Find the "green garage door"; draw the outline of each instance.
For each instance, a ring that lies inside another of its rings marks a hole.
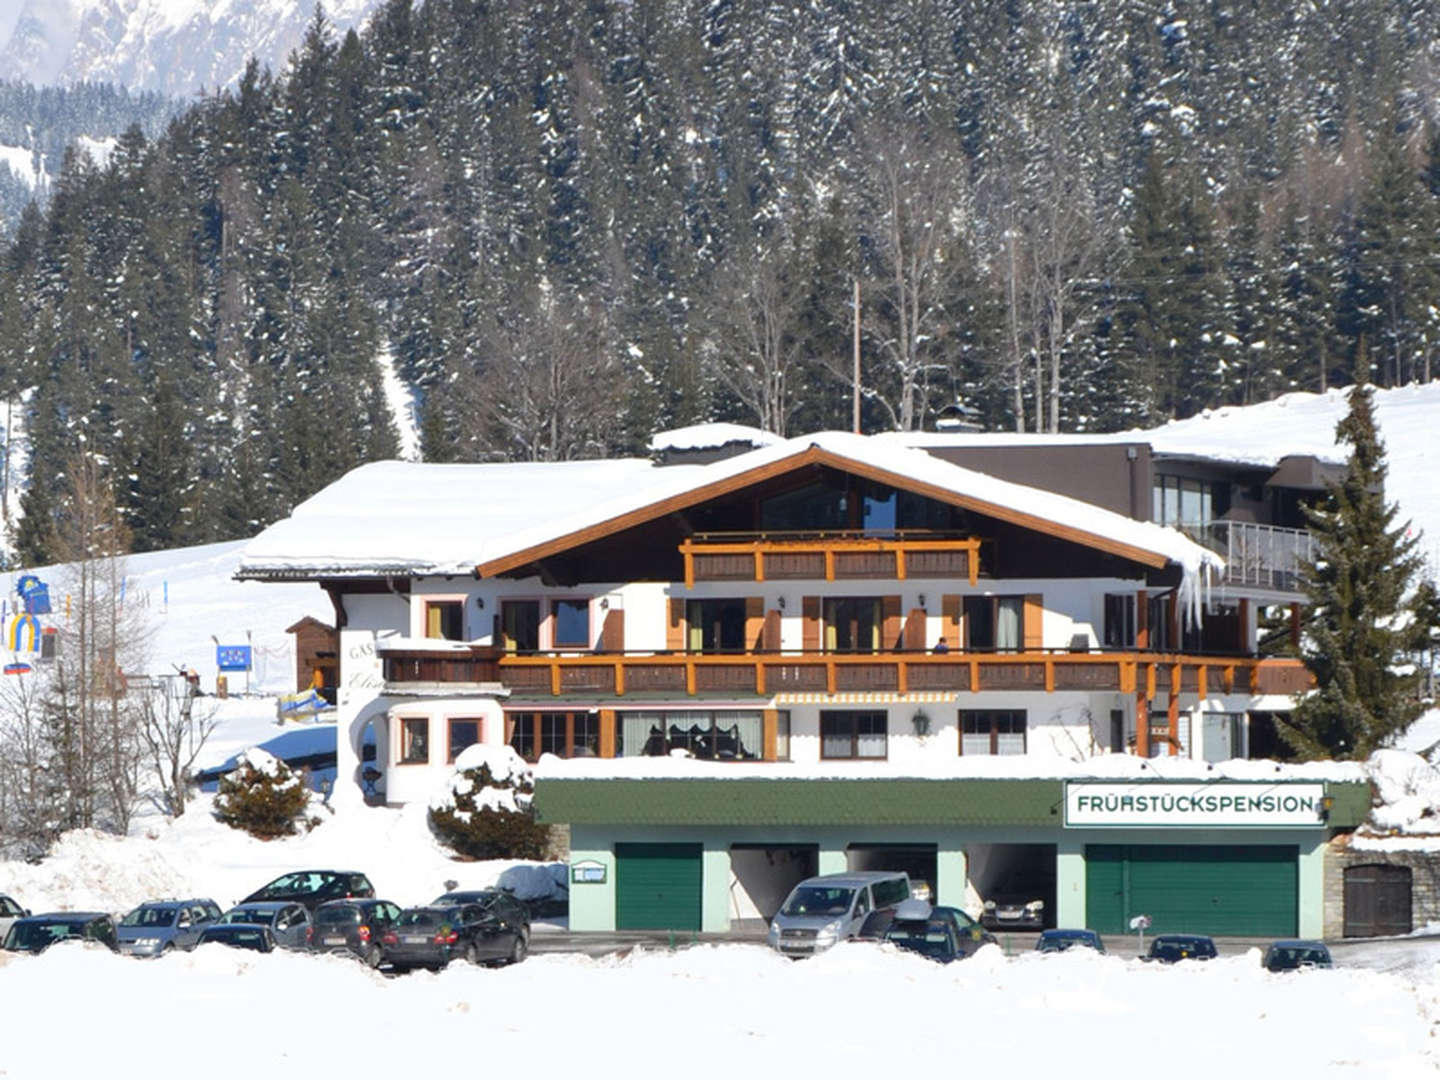
[[[1130,932],[1129,919],[1142,913],[1151,916],[1151,933],[1184,932],[1239,936],[1294,936],[1298,922],[1298,848],[1291,846],[1205,846],[1087,845],[1086,852],[1086,906],[1088,927],[1104,933]]]
[[[621,930],[667,929],[682,930],[699,930],[701,925],[701,889],[702,877],[701,846],[697,844],[616,844],[616,927]]]

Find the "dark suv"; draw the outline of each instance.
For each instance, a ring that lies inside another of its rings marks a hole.
[[[244,898],[241,903],[264,901],[292,901],[300,903],[312,912],[321,904],[329,900],[345,898],[373,898],[376,894],[373,886],[364,873],[349,871],[319,870],[305,870],[285,874]]]
[[[389,901],[372,899],[326,901],[315,910],[310,942],[311,950],[319,952],[349,953],[359,957],[370,967],[379,967],[382,957],[381,938],[401,914],[401,909]]]
[[[39,953],[57,942],[68,940],[95,941],[115,952],[118,948],[118,938],[115,920],[110,914],[94,912],[56,912],[20,918],[13,923],[3,944],[7,951]]]

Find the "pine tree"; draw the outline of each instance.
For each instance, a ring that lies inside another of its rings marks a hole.
[[[1291,719],[1279,728],[1283,737],[1303,758],[1363,759],[1405,730],[1421,711],[1416,676],[1407,665],[1428,642],[1424,593],[1413,586],[1421,564],[1407,525],[1394,526],[1396,508],[1384,500],[1385,450],[1375,425],[1371,387],[1358,383],[1349,393],[1350,410],[1337,426],[1336,438],[1351,445],[1344,479],[1330,486],[1324,505],[1306,512],[1315,545],[1315,560],[1304,567],[1301,578],[1310,603],[1302,640],[1302,659],[1316,680],[1316,690],[1300,701]]]

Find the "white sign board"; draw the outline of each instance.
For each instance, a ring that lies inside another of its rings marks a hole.
[[[1324,826],[1323,783],[1167,782],[1081,782],[1066,782],[1064,826],[1075,828],[1283,828]]]

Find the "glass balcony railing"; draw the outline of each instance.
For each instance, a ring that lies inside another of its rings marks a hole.
[[[1309,531],[1247,522],[1219,521],[1207,525],[1199,540],[1225,558],[1226,565],[1225,584],[1294,593],[1300,592],[1300,569],[1314,557],[1313,539]]]

